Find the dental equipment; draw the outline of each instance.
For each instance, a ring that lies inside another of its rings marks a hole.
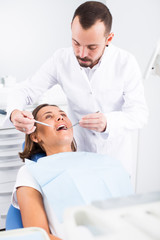
[[[144,79],[148,79],[148,78],[151,74],[156,75],[160,77],[160,39],[157,43],[156,47],[154,51],[147,67],[144,77]]]
[[[53,126],[39,121],[35,120],[35,124],[36,123],[46,126],[51,127]]]
[[[72,127],[67,128],[67,130],[70,129],[79,124],[79,122],[76,123],[71,126]]]
[[[79,120],[78,122],[74,124],[70,127],[66,130],[70,129],[79,124]],[[97,111],[94,113],[99,113],[101,111]]]

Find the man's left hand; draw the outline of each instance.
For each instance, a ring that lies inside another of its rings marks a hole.
[[[102,113],[98,112],[96,113],[90,114],[83,116],[81,120],[79,121],[79,125],[84,128],[86,128],[90,130],[94,130],[98,132],[104,132],[106,130],[107,126],[107,121],[105,115]]]

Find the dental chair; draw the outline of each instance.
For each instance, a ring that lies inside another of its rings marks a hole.
[[[20,210],[16,208],[12,205],[10,205],[7,215],[6,220],[6,230],[10,230],[15,229],[23,228],[23,226],[21,216]],[[45,156],[45,154],[43,153],[36,153],[38,154],[34,154],[31,158],[31,160],[37,162],[38,159]]]

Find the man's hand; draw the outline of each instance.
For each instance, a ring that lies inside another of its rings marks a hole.
[[[34,125],[34,119],[32,113],[27,111],[22,111],[15,109],[17,110],[14,110],[11,114],[10,118],[16,129],[27,134],[29,134],[35,131],[36,127]]]
[[[98,112],[96,113],[90,114],[83,116],[79,123],[80,126],[84,128],[91,129],[89,130],[94,130],[98,132],[104,132],[106,130],[107,126],[107,121],[105,115],[102,113]]]

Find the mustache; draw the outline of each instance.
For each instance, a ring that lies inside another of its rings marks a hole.
[[[91,59],[87,58],[88,57],[82,58],[81,59],[78,55],[77,58],[78,59],[82,61],[91,61]]]

